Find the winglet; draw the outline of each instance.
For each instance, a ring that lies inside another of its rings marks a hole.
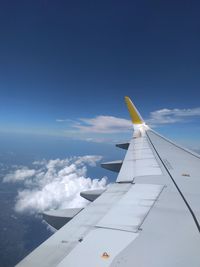
[[[143,124],[144,122],[141,116],[136,108],[129,97],[127,96],[125,96],[125,101],[127,105],[129,111],[133,124]]]

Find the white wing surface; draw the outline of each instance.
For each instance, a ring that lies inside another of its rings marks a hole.
[[[49,267],[58,266],[77,267],[81,266],[96,267],[106,266],[137,267],[200,267],[200,156],[177,145],[166,139],[150,129],[145,123],[130,99],[125,97],[134,127],[134,134],[129,143],[117,145],[128,150],[122,163],[110,162],[110,169],[119,171],[116,183],[110,185],[106,190],[82,193],[81,195],[93,201],[83,210],[66,211],[57,213],[66,215],[65,225],[18,264],[17,266],[36,267],[34,266]],[[59,220],[59,215],[54,221]],[[115,169],[114,164],[118,164]]]

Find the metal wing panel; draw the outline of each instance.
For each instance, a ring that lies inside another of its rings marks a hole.
[[[37,248],[17,265],[19,267],[31,267],[35,266],[50,267],[57,266],[63,258],[65,258],[69,254],[71,250],[75,248],[79,243],[92,229],[105,214],[110,210],[112,206],[116,204],[119,200],[130,188],[131,184],[111,184],[108,188],[102,195],[89,205],[68,223]]]
[[[57,267],[77,267],[81,266],[104,267],[110,266],[115,257],[119,254],[132,242],[137,238],[138,234],[134,233],[108,229],[96,228],[91,231],[82,242],[78,244],[78,245]]]
[[[177,145],[163,137],[153,131],[148,131],[147,133],[149,138],[158,154],[163,164],[169,173],[186,200],[194,213],[199,223],[200,223],[200,189],[199,191],[200,185],[200,157],[196,154],[192,152]]]
[[[162,173],[160,166],[159,166],[154,154],[153,155],[152,149],[145,135],[141,137],[137,138],[132,138],[129,147],[122,165],[121,169],[117,178],[117,182],[131,182],[133,181],[135,177],[142,176],[157,175],[161,175]]]
[[[114,229],[133,232],[138,232],[138,230],[145,218],[159,196],[164,187],[164,186],[160,185],[150,184],[134,184],[129,190],[105,215],[98,223],[96,226],[99,227]]]
[[[186,267],[190,266],[195,267],[200,267],[200,255],[199,251],[200,243],[200,236],[195,224],[190,213],[173,185],[168,185],[163,191],[148,214],[140,228],[139,236],[123,251],[115,258],[111,265],[113,267],[117,266],[130,267],[174,267]],[[144,177],[143,182],[144,182],[149,178]],[[140,177],[135,180],[139,181]],[[121,264],[117,265],[119,261]]]

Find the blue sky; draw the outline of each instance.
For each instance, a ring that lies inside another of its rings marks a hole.
[[[99,157],[104,161],[123,159],[125,151],[113,147],[116,142],[130,139],[132,134],[129,117],[124,101],[124,95],[130,96],[145,120],[160,133],[190,148],[200,151],[200,28],[200,1],[159,1],[139,0],[125,1],[49,0],[8,0],[0,2],[0,162],[1,195],[1,208],[3,216],[1,222],[2,236],[0,243],[7,239],[7,246],[2,246],[0,260],[6,266],[12,266],[43,241],[50,234],[40,220],[16,212],[16,203],[26,211],[40,211],[54,207],[51,202],[58,195],[58,208],[68,201],[68,186],[63,169],[72,168],[72,181],[78,191],[73,193],[76,200],[85,185],[91,189],[95,178],[108,177],[108,182],[115,181],[117,175],[100,168],[100,161],[96,162]],[[97,166],[92,168],[84,155],[90,155]],[[66,186],[64,193],[59,192],[63,182]],[[32,206],[23,192],[28,192]],[[49,195],[47,187],[51,189],[48,203],[45,198]],[[40,203],[50,204],[44,208]],[[82,160],[81,166],[76,162]],[[41,186],[41,178],[45,180]]]
[[[194,114],[187,110],[184,112],[191,115],[178,115],[172,110],[195,109],[200,107],[199,101],[200,93],[200,62],[200,25],[199,12],[200,4],[196,1],[185,2],[181,1],[153,1],[76,1],[46,1],[6,1],[1,3],[0,14],[0,114],[1,131],[65,136],[69,138],[87,140],[114,140],[128,138],[130,132],[121,131],[124,121],[117,131],[109,133],[100,131],[85,132],[82,127],[77,128],[77,123],[82,126],[88,125],[88,119],[95,119],[99,116],[112,116],[118,118],[129,118],[124,103],[124,95],[129,95],[137,106],[144,118],[150,119],[150,112],[166,109],[171,111],[167,116],[178,116],[178,120],[172,122],[160,123],[156,125],[161,132],[182,142],[189,142],[192,133],[191,146],[198,145],[200,131],[199,126],[199,110]],[[103,125],[103,118],[100,122]]]

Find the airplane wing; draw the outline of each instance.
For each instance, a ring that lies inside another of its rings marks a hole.
[[[77,267],[81,266],[102,267],[112,266],[131,267],[200,267],[200,156],[171,142],[149,128],[145,123],[130,99],[126,97],[125,99],[130,113],[134,128],[134,134],[129,143],[116,145],[127,150],[124,160],[106,163],[102,164],[102,167],[118,172],[118,176],[116,182],[108,186],[106,190],[94,190],[80,193],[92,202],[84,209],[69,210],[50,212],[45,215],[47,220],[55,226],[60,229],[18,264],[18,267],[24,266],[29,267],[35,266],[50,267],[54,266],[63,267]]]

